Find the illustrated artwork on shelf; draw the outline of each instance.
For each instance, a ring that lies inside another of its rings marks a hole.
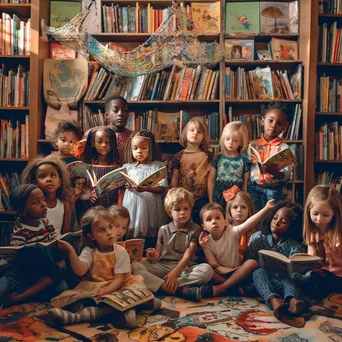
[[[298,60],[298,42],[296,41],[285,39],[281,39],[273,37],[271,40],[272,55],[274,60]]]
[[[66,1],[50,1],[50,26],[56,28],[61,27],[70,22],[78,13],[82,11],[82,1],[75,1],[70,0]]]
[[[230,39],[226,39],[225,42],[225,55],[227,59],[238,60],[254,60],[254,40],[246,40]]]
[[[192,3],[191,5],[192,17],[193,21],[199,25],[206,33],[219,33],[220,29],[220,2],[216,2],[212,3]]]

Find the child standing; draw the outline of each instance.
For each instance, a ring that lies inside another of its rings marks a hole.
[[[56,154],[60,159],[68,165],[70,163],[79,160],[71,154],[71,152],[75,146],[76,143],[79,142],[82,137],[82,133],[80,128],[75,121],[71,121],[62,120],[58,124],[56,129],[54,133],[55,137],[55,144],[58,150]]]
[[[107,210],[114,223],[114,228],[116,236],[116,241],[123,241],[126,237],[128,229],[130,222],[130,218],[129,211],[125,207],[117,205],[111,205]]]
[[[328,187],[330,186],[316,185],[310,192],[306,201],[304,216],[304,239],[305,243],[308,247],[308,254],[319,256],[323,258],[323,266],[321,272],[314,271],[304,277],[304,285],[307,290],[311,290],[312,294],[315,298],[324,298],[329,294],[334,292],[341,293],[342,287],[342,198],[340,193],[335,189]]]
[[[258,162],[254,156],[250,156],[252,162],[250,182],[248,186],[248,192],[251,196],[253,200],[255,210],[258,211],[263,207],[268,200],[273,199],[277,202],[283,198],[282,190],[283,186],[289,178],[290,174],[290,165],[280,171],[259,166]],[[282,107],[278,104],[274,104],[266,109],[262,108],[261,124],[264,128],[264,132],[259,139],[253,141],[249,144],[259,152],[262,162],[269,158],[271,156],[289,147],[285,142],[285,138],[280,138],[279,136],[288,126],[288,118],[286,113]]]
[[[172,173],[171,187],[174,188],[179,186],[184,188],[193,193],[195,199],[195,203],[192,214],[192,218],[194,222],[200,224],[199,214],[200,210],[208,201],[208,195],[207,184],[210,167],[210,163],[212,156],[208,151],[210,139],[207,130],[207,128],[202,120],[195,119],[191,119],[183,129],[180,140],[180,144],[185,148],[174,156],[172,161],[173,175]]]
[[[61,290],[66,289],[65,282],[59,284],[62,280],[61,275],[48,249],[39,244],[32,247],[20,250],[17,255],[12,268],[0,279],[0,300],[5,300],[6,304],[12,305],[29,300],[33,300],[46,301],[58,293],[58,283]],[[17,211],[17,215],[11,238],[11,246],[18,246],[40,242],[49,242],[55,240],[57,236],[53,226],[49,222],[46,218],[47,208],[43,192],[36,185],[30,184],[23,184],[13,189],[10,195],[10,200],[12,205]]]
[[[94,128],[89,132],[82,157],[82,161],[87,164],[90,164],[90,174],[94,173],[97,179],[99,179],[107,173],[120,167],[119,156],[116,140],[115,132],[110,128],[104,126],[100,126]],[[113,204],[122,203],[123,192],[121,188],[110,191],[107,191],[102,194],[101,197],[94,200],[95,196],[91,198],[92,203],[96,205],[101,205],[106,208]]]
[[[167,186],[167,179],[165,178],[156,186],[139,186],[131,188],[127,188],[124,195],[123,206],[127,208],[130,214],[131,219],[128,236],[136,238],[146,238],[146,243],[148,247],[155,245],[158,229],[162,225],[166,223],[166,216],[163,207],[163,195]],[[148,131],[143,130],[137,133],[133,133],[126,146],[126,159],[128,163],[123,165],[127,171],[128,176],[138,183],[146,177],[164,166],[163,163],[155,160],[156,149],[154,135]]]
[[[21,177],[23,183],[30,183],[35,184],[43,191],[47,207],[47,214],[46,216],[55,229],[58,238],[71,230],[71,210],[70,199],[68,198],[69,192],[68,190],[70,185],[69,180],[69,176],[64,162],[59,159],[52,156],[49,156],[44,159],[33,160],[24,170]]]
[[[269,214],[265,221],[264,230],[254,233],[251,238],[245,254],[245,260],[252,259],[259,263],[258,251],[262,249],[275,251],[284,255],[288,258],[295,253],[305,253],[306,249],[300,242],[301,227],[302,225],[303,212],[300,207],[290,202],[279,202],[274,207]],[[278,273],[276,269],[267,269],[259,268],[253,272],[253,283],[259,293],[268,305],[272,308],[274,316],[280,320],[284,318],[287,313],[294,315],[300,315],[305,308],[304,302],[296,298],[296,289],[292,281],[281,273]]]
[[[220,140],[220,146],[222,153],[214,157],[212,161],[208,181],[208,188],[209,202],[212,203],[214,202],[220,204],[224,209],[226,205],[222,192],[236,185],[242,190],[246,191],[249,176],[250,162],[245,154],[248,142],[248,132],[246,126],[242,123],[237,121],[229,123],[224,127]]]
[[[53,309],[49,310],[49,316],[57,324],[63,325],[94,321],[98,320],[105,316],[111,315],[115,320],[117,326],[121,328],[134,328],[136,325],[136,317],[135,310],[127,310],[122,314],[110,306],[87,306],[75,313],[60,308],[75,302],[78,295],[84,293],[84,291],[96,291],[96,297],[100,297],[114,292],[122,288],[130,289],[131,286],[138,285],[144,288],[144,284],[141,276],[132,276],[130,272],[131,268],[129,255],[123,247],[115,244],[116,240],[113,221],[108,212],[101,205],[88,210],[82,218],[81,222],[83,237],[87,245],[82,251],[80,256],[78,257],[73,247],[67,242],[62,240],[58,241],[59,248],[67,253],[72,268],[75,273],[80,276],[84,276],[84,279],[72,290],[66,291],[51,300]],[[145,308],[158,309],[161,304],[160,300],[151,300],[145,304]]]
[[[196,265],[194,258],[201,229],[197,224],[191,222],[191,210],[194,204],[194,199],[192,194],[184,188],[173,188],[168,191],[165,200],[165,209],[169,216],[172,217],[172,222],[161,227],[158,233],[158,240],[155,248],[146,249],[148,261],[142,261],[133,264],[134,268],[134,273],[142,275],[147,286],[151,291],[156,292],[160,289],[165,292],[170,294],[174,294],[192,301],[201,301],[200,288],[185,285],[205,284],[212,279],[213,271],[210,265],[204,263]]]
[[[224,210],[219,204],[213,203],[209,203],[202,208],[201,213],[202,226],[205,231],[200,234],[199,242],[204,251],[208,264],[213,267],[214,271],[220,266],[227,267],[231,269],[236,269],[236,271],[225,276],[215,272],[213,279],[219,285],[202,285],[201,290],[201,294],[202,298],[210,298],[238,284],[252,273],[257,267],[256,262],[252,260],[248,260],[241,265],[239,253],[239,238],[255,227],[255,225],[261,221],[274,205],[273,201],[269,201],[263,209],[249,218],[243,223],[236,225],[230,225],[224,216]]]

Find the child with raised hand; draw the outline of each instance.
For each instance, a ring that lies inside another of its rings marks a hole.
[[[72,207],[70,203],[70,198],[69,185],[70,187],[69,175],[66,169],[66,164],[59,159],[51,155],[43,159],[38,159],[31,161],[23,171],[21,178],[23,184],[27,183],[36,184],[41,189],[44,194],[47,207],[47,212],[46,216],[55,229],[58,238],[71,230],[71,215]]]
[[[302,285],[312,294],[314,298],[323,298],[333,292],[341,293],[342,289],[342,196],[337,190],[328,186],[320,185],[316,185],[310,192],[306,201],[304,213],[304,241],[308,248],[308,254],[315,255],[323,258],[323,264],[321,272],[314,271],[303,277]],[[300,275],[295,274],[295,280],[300,279]]]
[[[86,291],[95,291],[98,298],[116,291],[122,288],[126,288],[129,290],[131,286],[138,285],[143,288],[145,287],[141,276],[131,276],[131,270],[130,259],[126,250],[121,246],[115,244],[116,240],[116,236],[113,219],[107,210],[101,206],[97,206],[89,209],[82,218],[81,222],[83,238],[87,246],[82,251],[78,257],[73,247],[68,242],[61,240],[57,242],[60,249],[67,253],[73,271],[78,275],[84,277],[82,281],[72,290],[66,291],[51,300],[52,306],[55,308],[49,310],[49,316],[54,323],[62,325],[73,324],[83,322],[95,321],[105,317],[115,319],[115,325],[121,328],[134,328],[136,325],[136,315],[134,309],[130,309],[122,313],[108,305],[96,306],[98,305],[89,306],[89,302],[80,303],[77,298],[78,295],[82,294]],[[144,304],[141,308],[150,309],[158,309],[161,305],[161,301],[156,298]],[[84,308],[75,313],[61,308],[76,302],[79,302],[78,308],[83,304]]]
[[[259,264],[259,258],[258,251],[263,249],[275,251],[284,255],[288,258],[297,253],[305,253],[306,249],[304,245],[300,243],[301,239],[301,231],[303,216],[303,211],[299,206],[290,202],[284,201],[276,204],[272,209],[265,220],[264,226],[264,230],[254,233],[251,238],[247,249],[245,253],[245,260],[253,259]],[[273,311],[274,316],[280,320],[286,319],[286,314],[295,315],[299,315],[305,310],[305,303],[296,298],[296,288],[291,279],[274,269],[257,268],[252,275],[254,285],[265,302]]]
[[[114,131],[110,128],[103,126],[99,126],[90,130],[86,142],[82,157],[83,162],[90,165],[90,174],[94,173],[97,179],[99,179],[107,173],[120,167],[119,154],[117,148],[116,136]],[[100,198],[98,198],[93,190],[90,200],[94,205],[101,205],[106,208],[114,204],[122,204],[123,190],[120,188],[102,193]]]
[[[223,208],[218,203],[210,203],[204,206],[201,211],[201,216],[203,231],[199,238],[199,242],[205,254],[208,263],[215,271],[213,279],[219,285],[201,285],[201,294],[202,298],[211,298],[236,285],[246,278],[258,267],[254,260],[247,260],[241,265],[239,253],[239,239],[263,219],[274,206],[273,200],[270,200],[263,209],[240,224],[234,225],[229,224],[225,217]],[[215,270],[221,266],[236,270],[232,273],[230,272],[226,277]]]
[[[165,178],[156,186],[145,186],[127,187],[124,195],[123,206],[127,208],[130,214],[131,220],[129,228],[128,237],[141,238],[146,238],[146,242],[147,246],[151,246],[155,245],[157,235],[159,227],[166,223],[166,217],[163,206],[163,195],[167,186],[167,179]],[[126,168],[128,176],[138,183],[146,177],[164,166],[163,162],[156,161],[156,149],[154,136],[150,131],[142,130],[139,132],[133,133],[126,146],[126,159],[128,163],[122,166]]]
[[[61,120],[58,124],[56,130],[54,131],[55,139],[55,144],[58,151],[54,155],[58,156],[61,160],[67,164],[79,160],[71,154],[71,152],[74,148],[76,143],[80,141],[82,137],[82,133],[81,129],[77,123],[74,121]]]
[[[275,169],[271,169],[259,166],[257,159],[252,154],[250,157],[252,164],[251,169],[250,182],[248,186],[248,192],[251,196],[253,200],[255,210],[258,211],[263,207],[268,200],[273,199],[277,202],[283,198],[283,193],[282,189],[286,182],[290,176],[290,165],[286,167],[281,171]],[[285,138],[280,138],[280,134],[286,131],[289,124],[287,112],[284,107],[277,103],[276,103],[267,107],[262,107],[261,125],[264,127],[264,132],[260,138],[251,142],[250,145],[258,151],[263,162],[271,156],[289,147],[285,142]]]
[[[195,254],[201,229],[197,224],[191,222],[191,210],[194,204],[194,199],[192,194],[184,188],[173,188],[168,191],[165,200],[165,210],[172,219],[170,223],[161,227],[158,233],[158,240],[155,248],[151,248],[147,249],[147,260],[134,263],[134,273],[142,275],[147,286],[152,292],[157,292],[159,289],[167,293],[176,295],[192,301],[201,301],[201,296],[199,286],[190,286],[204,284],[211,280],[213,273],[212,267],[206,263],[196,264],[195,259]]]
[[[0,280],[0,300],[4,300],[6,304],[10,305],[24,302],[29,300],[44,301],[48,300],[63,290],[67,288],[65,282],[62,282],[61,274],[52,257],[49,250],[40,244],[38,244],[32,247],[21,249],[18,253],[11,267]],[[17,216],[11,238],[11,246],[18,246],[41,242],[49,242],[55,240],[57,236],[53,226],[49,222],[46,218],[47,208],[44,195],[40,188],[32,184],[23,184],[13,189],[10,195],[10,201],[12,205],[17,211]],[[57,291],[59,286],[61,291]]]
[[[180,144],[185,148],[176,154],[175,155],[172,161],[172,167],[173,171],[172,175],[171,184],[171,188],[182,187],[193,193],[195,200],[195,204],[192,213],[192,218],[195,223],[200,224],[199,211],[208,201],[208,197],[207,182],[210,169],[210,162],[212,158],[212,154],[208,152],[210,138],[209,137],[206,126],[202,120],[196,119],[191,119],[184,128],[181,135]]]
[[[112,205],[107,209],[108,213],[112,218],[114,223],[114,228],[116,236],[116,241],[123,241],[127,236],[127,234],[130,222],[130,216],[129,211],[125,207],[118,205]]]
[[[245,125],[237,120],[233,122],[229,123],[224,127],[220,140],[220,146],[222,154],[216,155],[211,162],[210,173],[208,179],[208,188],[209,202],[212,203],[214,202],[220,204],[223,208],[227,207],[222,193],[226,190],[236,186],[240,189],[246,191],[248,182],[250,167],[250,163],[245,153],[248,145],[248,131]]]

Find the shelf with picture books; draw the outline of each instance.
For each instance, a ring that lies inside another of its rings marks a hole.
[[[10,193],[14,188],[20,184],[20,181],[18,172],[11,172],[7,170],[6,169],[6,173],[2,172],[2,174],[0,171],[0,216],[3,215],[10,215],[14,214],[13,208],[10,203],[9,198]]]

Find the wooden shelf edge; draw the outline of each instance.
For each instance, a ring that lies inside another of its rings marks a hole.
[[[287,65],[300,64],[304,62],[301,60],[285,60],[287,61],[279,60],[249,60],[251,61],[245,60],[232,60],[226,59],[225,62],[226,65],[236,65],[241,66],[250,65],[269,64],[282,64]]]
[[[4,210],[6,211],[0,211],[0,216],[3,215],[16,215],[16,212],[14,211],[10,211]]]
[[[314,163],[328,163],[337,164],[342,163],[342,160],[314,160]]]
[[[11,8],[10,7],[16,8],[15,7],[25,8],[24,7],[30,8],[31,6],[31,4],[22,4],[6,3],[1,3],[0,5],[0,9],[2,7],[8,8],[7,7]]]
[[[128,101],[129,105],[135,105],[133,104],[139,105],[144,104],[148,105],[149,104],[157,105],[162,104],[186,104],[184,105],[191,104],[219,104],[220,100],[199,100],[179,101],[177,100],[173,101],[169,101],[157,100],[155,101]],[[83,101],[84,105],[91,104],[104,104],[105,100],[96,100],[92,101]]]
[[[337,63],[323,62],[319,62],[318,61],[317,66],[329,66],[338,67],[342,66],[342,63]]]
[[[19,162],[26,162],[30,159],[26,158],[0,158],[0,162],[3,161]]]
[[[0,107],[0,110],[30,110],[30,107]]]
[[[316,112],[316,115],[333,115],[337,116],[342,115],[342,112]]]
[[[225,100],[225,103],[230,103],[234,104],[235,103],[240,104],[259,103],[278,102],[298,103],[302,103],[303,100],[278,99],[266,99],[264,100]]]
[[[28,59],[32,56],[28,55],[0,55],[0,58],[17,58],[24,59]]]

